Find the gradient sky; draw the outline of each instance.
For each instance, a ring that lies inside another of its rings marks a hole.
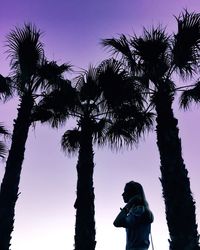
[[[99,44],[101,38],[108,38],[121,33],[130,34],[141,33],[143,25],[147,28],[160,23],[167,27],[168,32],[176,31],[175,19],[173,15],[178,15],[185,7],[190,11],[200,12],[200,0],[103,0],[99,1],[95,0],[45,0],[2,0],[1,4],[0,27],[0,73],[6,76],[9,72],[9,62],[6,58],[5,36],[16,25],[20,26],[25,22],[33,22],[44,32],[42,41],[44,42],[46,54],[49,60],[56,60],[60,63],[69,62],[74,65],[76,70],[87,68],[90,63],[96,65],[102,60],[109,56]],[[75,210],[73,206],[76,194],[76,165],[77,157],[67,158],[60,149],[60,139],[66,128],[72,128],[72,122],[58,130],[53,130],[47,125],[43,126],[37,125],[35,129],[31,128],[26,146],[25,160],[24,160],[20,186],[20,194],[16,208],[15,226],[11,250],[68,250],[72,250],[74,239]],[[148,200],[155,217],[155,221],[152,226],[152,232],[155,250],[168,250],[168,233],[166,224],[161,184],[160,185],[159,155],[157,150],[155,133],[151,133],[146,138],[142,139],[138,147],[132,150],[115,153],[106,148],[102,149],[95,148],[95,171],[94,175],[96,216],[97,243],[96,250],[106,250],[111,249],[120,250],[125,248],[125,229],[116,229],[112,224],[114,219],[123,203],[121,195],[125,183],[131,179],[142,183]],[[189,112],[179,111],[177,99],[174,106],[176,116],[179,120],[180,136],[182,140],[183,155],[190,177],[192,190],[196,201],[197,215],[197,221],[200,221],[200,199],[199,186],[200,172],[199,168],[200,156],[199,152],[200,144],[199,122],[200,110],[195,105]],[[17,100],[12,100],[5,105],[0,106],[1,120],[12,131],[13,120],[16,116]],[[1,162],[0,179],[3,177],[5,162]]]

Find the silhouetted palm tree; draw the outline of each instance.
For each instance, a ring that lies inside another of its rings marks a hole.
[[[188,76],[193,76],[193,73],[197,72],[199,64],[200,40],[200,14],[190,13],[186,10],[176,19],[178,24],[178,33],[168,36],[162,27],[153,28],[149,31],[145,29],[143,35],[139,37],[135,35],[128,38],[123,34],[117,39],[103,39],[102,44],[112,50],[113,53],[122,55],[121,59],[135,78],[135,83],[143,86],[144,90],[149,96],[150,106],[156,110],[157,116],[157,124],[156,128],[157,136],[157,143],[160,154],[161,170],[161,180],[166,210],[166,215],[170,236],[170,249],[176,250],[185,249],[199,249],[197,228],[195,210],[195,203],[192,196],[190,188],[190,184],[187,171],[182,157],[181,144],[178,133],[177,120],[174,116],[172,108],[172,104],[176,90],[173,76],[177,73],[184,78]]]
[[[35,100],[40,90],[53,87],[53,84],[57,85],[61,82],[56,82],[56,78],[53,73],[61,74],[64,70],[70,67],[66,65],[57,66],[55,62],[49,63],[44,59],[43,45],[40,41],[41,33],[34,25],[29,24],[25,24],[23,28],[17,28],[11,31],[7,38],[8,52],[11,59],[12,79],[13,84],[19,96],[20,101],[19,105],[17,118],[14,121],[14,127],[12,137],[12,141],[6,164],[4,177],[3,178],[0,191],[0,250],[8,250],[10,246],[11,234],[13,230],[15,205],[18,195],[20,176],[24,156],[26,140],[27,140],[29,128],[31,124],[31,114],[35,104]],[[50,80],[46,82],[45,77]]]
[[[35,111],[35,120],[39,120],[46,113],[42,122],[49,120],[53,128],[57,127],[65,122],[67,118],[74,117],[78,126],[71,130],[67,130],[62,137],[62,146],[65,151],[70,154],[78,152],[77,172],[78,176],[77,185],[77,198],[75,203],[76,213],[75,240],[75,250],[94,250],[96,243],[95,239],[94,198],[93,178],[94,164],[94,155],[93,144],[95,143],[100,146],[108,145],[112,148],[120,148],[123,144],[130,145],[137,143],[139,137],[146,129],[150,129],[152,122],[152,114],[145,112],[141,96],[138,89],[131,84],[132,80],[125,70],[122,70],[120,63],[114,60],[109,60],[101,63],[97,68],[91,67],[81,75],[75,79],[75,88],[70,90],[68,85],[49,94],[39,103],[39,107]]]

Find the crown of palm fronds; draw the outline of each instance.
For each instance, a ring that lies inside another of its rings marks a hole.
[[[147,75],[149,79],[150,79],[154,82],[163,77],[169,68],[169,38],[166,34],[165,29],[163,29],[160,25],[156,28],[153,27],[149,30],[148,30],[144,28],[143,35],[140,37],[134,36],[132,37],[130,42],[132,46],[134,49],[134,53],[137,59],[138,68]]]
[[[29,82],[31,77],[36,73],[37,67],[40,63],[44,56],[43,45],[40,41],[41,33],[39,29],[35,26],[31,24],[25,24],[24,27],[20,28],[17,27],[8,34],[7,39],[8,55],[11,59],[10,63],[11,67],[14,71],[14,75],[17,82],[20,82],[20,88],[23,89],[27,81]]]
[[[146,114],[146,121],[143,102],[144,101],[139,88],[133,84],[133,78],[124,68],[122,63],[113,59],[103,61],[98,67],[89,66],[89,70],[85,71],[74,80],[75,86],[74,88],[70,87],[73,91],[72,92],[67,89],[57,89],[46,95],[43,98],[39,103],[35,113],[35,119],[37,119],[50,122],[53,127],[58,127],[59,123],[62,125],[69,116],[76,118],[79,129],[69,130],[63,135],[62,141],[63,149],[69,154],[75,153],[80,144],[81,130],[86,123],[88,128],[92,134],[93,140],[97,144],[102,146],[106,144],[112,147],[120,148],[122,144],[131,145],[137,141],[138,141],[138,136],[142,134],[146,127],[151,126],[151,117]]]
[[[200,52],[200,13],[193,13],[195,12],[190,13],[186,10],[180,14],[176,19],[178,24],[178,29],[177,34],[174,34],[173,46],[172,49],[173,59],[173,63],[183,77],[192,75],[192,74],[198,70],[200,55],[199,50]]]

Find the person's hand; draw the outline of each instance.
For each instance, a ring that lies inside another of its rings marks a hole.
[[[129,212],[129,211],[132,207],[134,203],[134,199],[132,199],[134,198],[130,199],[128,203],[127,203],[123,209],[124,210],[127,212]]]
[[[130,210],[132,207],[133,206],[141,203],[141,197],[139,196],[133,196],[129,201],[125,207],[126,207],[126,209]]]

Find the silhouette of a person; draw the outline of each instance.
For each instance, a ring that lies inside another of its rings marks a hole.
[[[122,194],[124,202],[127,203],[126,205],[120,212],[113,223],[115,227],[121,227],[126,228],[126,250],[147,250],[150,244],[149,237],[151,229],[151,224],[153,221],[153,215],[149,208],[148,204],[146,200],[142,185],[133,181],[129,181],[125,186],[123,194]]]

